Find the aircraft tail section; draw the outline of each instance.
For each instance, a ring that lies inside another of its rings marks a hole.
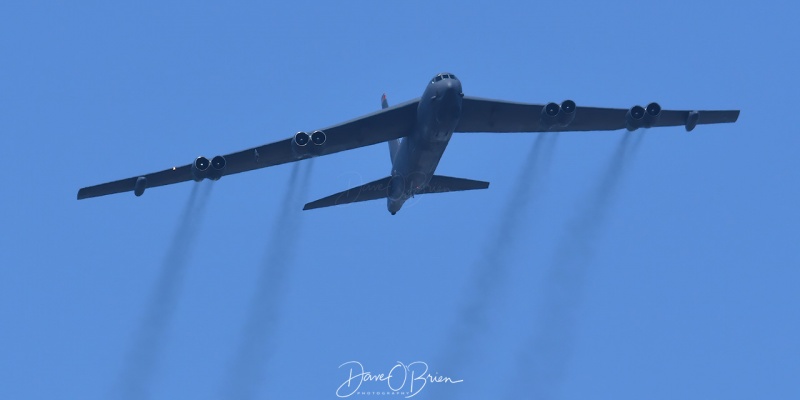
[[[388,197],[388,192],[390,177],[386,177],[318,200],[308,203],[304,206],[303,210],[307,210],[365,201],[382,199]],[[489,182],[435,175],[434,175],[428,185],[416,194],[422,194],[441,193],[470,190],[485,189],[489,187]]]
[[[390,158],[391,162],[394,163],[395,156],[400,145],[400,139],[389,140],[389,144]],[[385,92],[382,96],[381,101],[382,105],[382,109],[385,109],[389,107]]]

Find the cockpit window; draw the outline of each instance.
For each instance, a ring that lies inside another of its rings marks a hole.
[[[433,83],[446,79],[457,79],[455,75],[451,74],[438,74],[436,77],[431,80],[431,83]]]

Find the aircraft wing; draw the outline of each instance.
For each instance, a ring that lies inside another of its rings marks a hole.
[[[495,132],[499,133],[512,132],[575,131],[602,131],[623,129],[627,127],[628,109],[587,107],[577,106],[574,111],[574,116],[571,122],[562,126],[558,124],[548,125],[542,122],[544,105],[520,103],[487,99],[465,96],[462,103],[462,113],[455,132]],[[662,110],[656,120],[650,126],[654,127],[675,126],[685,126],[689,131],[699,124],[732,123],[738,119],[739,110],[716,111],[689,111]]]
[[[278,165],[311,157],[331,154],[401,138],[409,134],[415,124],[417,108],[419,100],[417,99],[391,107],[336,125],[322,129],[326,137],[325,143],[313,154],[297,155],[293,148],[292,138],[225,155],[225,166],[222,176]],[[79,190],[77,198],[82,199],[129,191],[138,190],[137,182],[144,186],[140,189],[155,187],[193,180],[192,164],[190,164],[161,171],[83,188]]]

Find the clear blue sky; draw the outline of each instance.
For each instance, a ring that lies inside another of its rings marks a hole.
[[[387,373],[396,362],[426,361],[435,372],[464,382],[428,386],[415,398],[697,398],[800,398],[800,178],[796,48],[798,7],[792,2],[472,2],[351,2],[225,3],[160,1],[121,5],[104,2],[7,2],[0,6],[0,140],[3,170],[0,257],[0,399],[119,398],[126,393],[152,399],[283,398],[334,399],[348,371],[338,365],[357,359],[372,373]],[[302,204],[388,174],[388,146],[380,145],[317,159],[295,171],[288,165],[227,177],[207,187],[188,183],[150,190],[140,199],[128,193],[77,202],[78,188],[148,172],[289,137],[295,131],[317,129],[376,110],[385,91],[393,104],[420,96],[429,78],[442,70],[457,74],[467,95],[537,103],[574,99],[578,105],[625,107],[657,100],[666,109],[742,109],[738,123],[699,127],[689,135],[681,128],[653,129],[636,137],[638,148],[617,156],[623,132],[563,133],[534,151],[535,134],[455,134],[439,166],[439,174],[491,181],[488,191],[419,197],[392,218],[381,201],[300,213]],[[386,385],[370,382],[363,388],[386,391]]]

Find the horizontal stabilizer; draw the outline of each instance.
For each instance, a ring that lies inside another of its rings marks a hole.
[[[386,198],[388,193],[388,187],[391,177],[387,177],[320,199],[306,204],[303,209],[307,210],[365,201]],[[441,193],[459,191],[485,189],[489,187],[489,182],[434,175],[428,185],[416,194]]]
[[[308,203],[304,206],[303,210],[307,210],[357,202],[380,199],[387,197],[389,180],[390,182],[390,177],[386,177],[339,193]]]
[[[433,193],[439,193],[470,190],[485,189],[489,187],[489,182],[458,178],[434,175],[426,188],[422,192],[422,194]]]

